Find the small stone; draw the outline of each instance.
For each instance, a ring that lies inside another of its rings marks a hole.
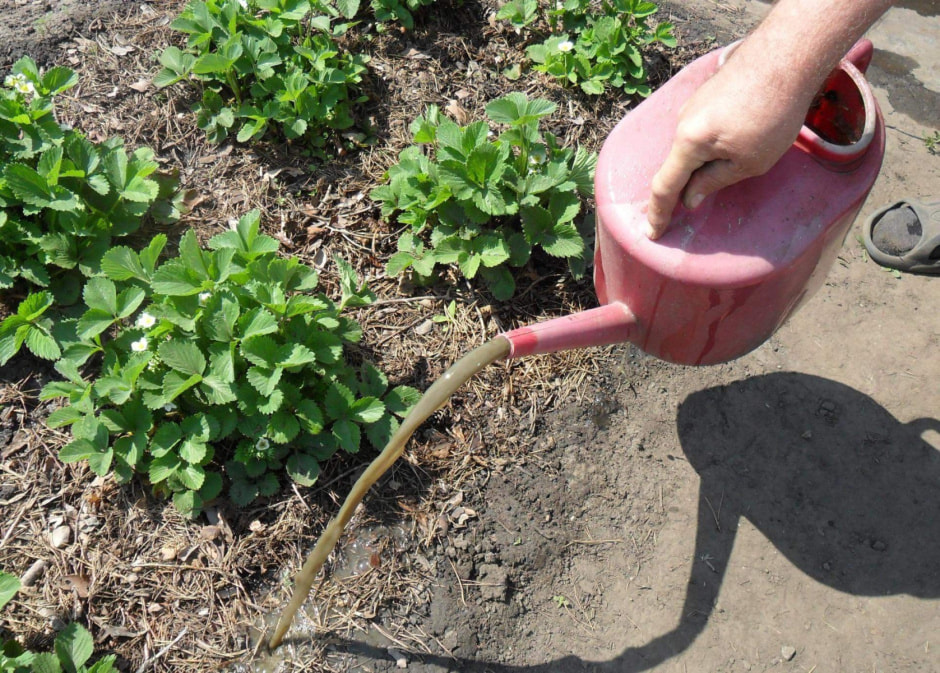
[[[51,535],[51,543],[54,548],[60,549],[68,545],[71,539],[71,530],[69,526],[65,525],[61,525],[54,529]]]
[[[174,545],[166,545],[160,550],[161,559],[166,562],[174,560],[177,556],[179,552],[179,548]]]
[[[28,587],[35,583],[38,578],[41,577],[45,570],[46,566],[45,561],[40,559],[34,562],[26,572],[22,576],[20,580],[23,587]]]
[[[395,659],[396,665],[399,669],[406,669],[408,664],[407,660],[403,654],[397,650],[393,648],[388,648],[389,655]]]
[[[432,330],[434,326],[434,323],[431,319],[426,320],[417,327],[416,326],[415,332],[417,335],[422,336],[429,334]]]
[[[871,544],[871,548],[876,551],[881,552],[887,550],[887,544],[880,540],[874,540]]]
[[[796,653],[796,649],[794,647],[786,645],[781,648],[781,655],[785,661],[791,661],[795,657]]]
[[[812,439],[813,435],[811,430],[806,430],[801,436],[804,440],[808,440]]]

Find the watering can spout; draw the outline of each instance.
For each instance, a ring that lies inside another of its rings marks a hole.
[[[516,358],[536,354],[541,354],[565,350],[601,346],[630,341],[638,334],[636,315],[622,302],[613,302],[599,307],[509,331],[501,335],[510,342],[509,358]]]

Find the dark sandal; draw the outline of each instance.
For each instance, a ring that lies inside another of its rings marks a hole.
[[[871,257],[879,265],[905,272],[923,274],[940,274],[940,201],[928,202],[905,199],[893,203],[878,210],[867,219],[863,227],[864,246]],[[875,227],[887,217],[895,218],[896,223],[895,230],[886,234],[875,232]]]

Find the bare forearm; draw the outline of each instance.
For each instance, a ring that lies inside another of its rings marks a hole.
[[[815,94],[840,59],[872,24],[895,3],[891,0],[779,0],[759,27],[733,52],[726,64],[689,99],[680,114],[673,145],[667,159],[652,181],[648,212],[651,237],[656,238],[665,231],[680,197],[688,208],[695,209],[706,196],[741,180],[766,173],[793,143]]]
[[[771,83],[780,93],[813,96],[826,77],[850,48],[878,18],[894,4],[896,0],[779,0],[762,23],[745,41],[737,51],[736,58],[742,59],[751,67],[760,69],[763,75],[771,77]]]

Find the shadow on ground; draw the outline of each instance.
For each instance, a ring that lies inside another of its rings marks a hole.
[[[740,518],[747,518],[805,575],[836,590],[861,597],[905,594],[921,598],[940,597],[940,453],[924,439],[928,431],[940,432],[940,419],[924,418],[902,424],[873,399],[849,387],[827,379],[796,373],[778,373],[758,376],[691,394],[679,407],[677,423],[682,449],[701,479],[694,560],[730,558]],[[614,660],[593,663],[572,656],[535,665],[507,665],[491,661],[408,654],[427,665],[446,671],[521,673],[584,671],[631,673],[649,670],[688,648],[704,629],[721,589],[725,567],[717,562],[690,562],[691,574],[676,628],[642,646],[626,649]],[[391,660],[388,650],[361,642],[334,639],[335,650],[382,662]]]

